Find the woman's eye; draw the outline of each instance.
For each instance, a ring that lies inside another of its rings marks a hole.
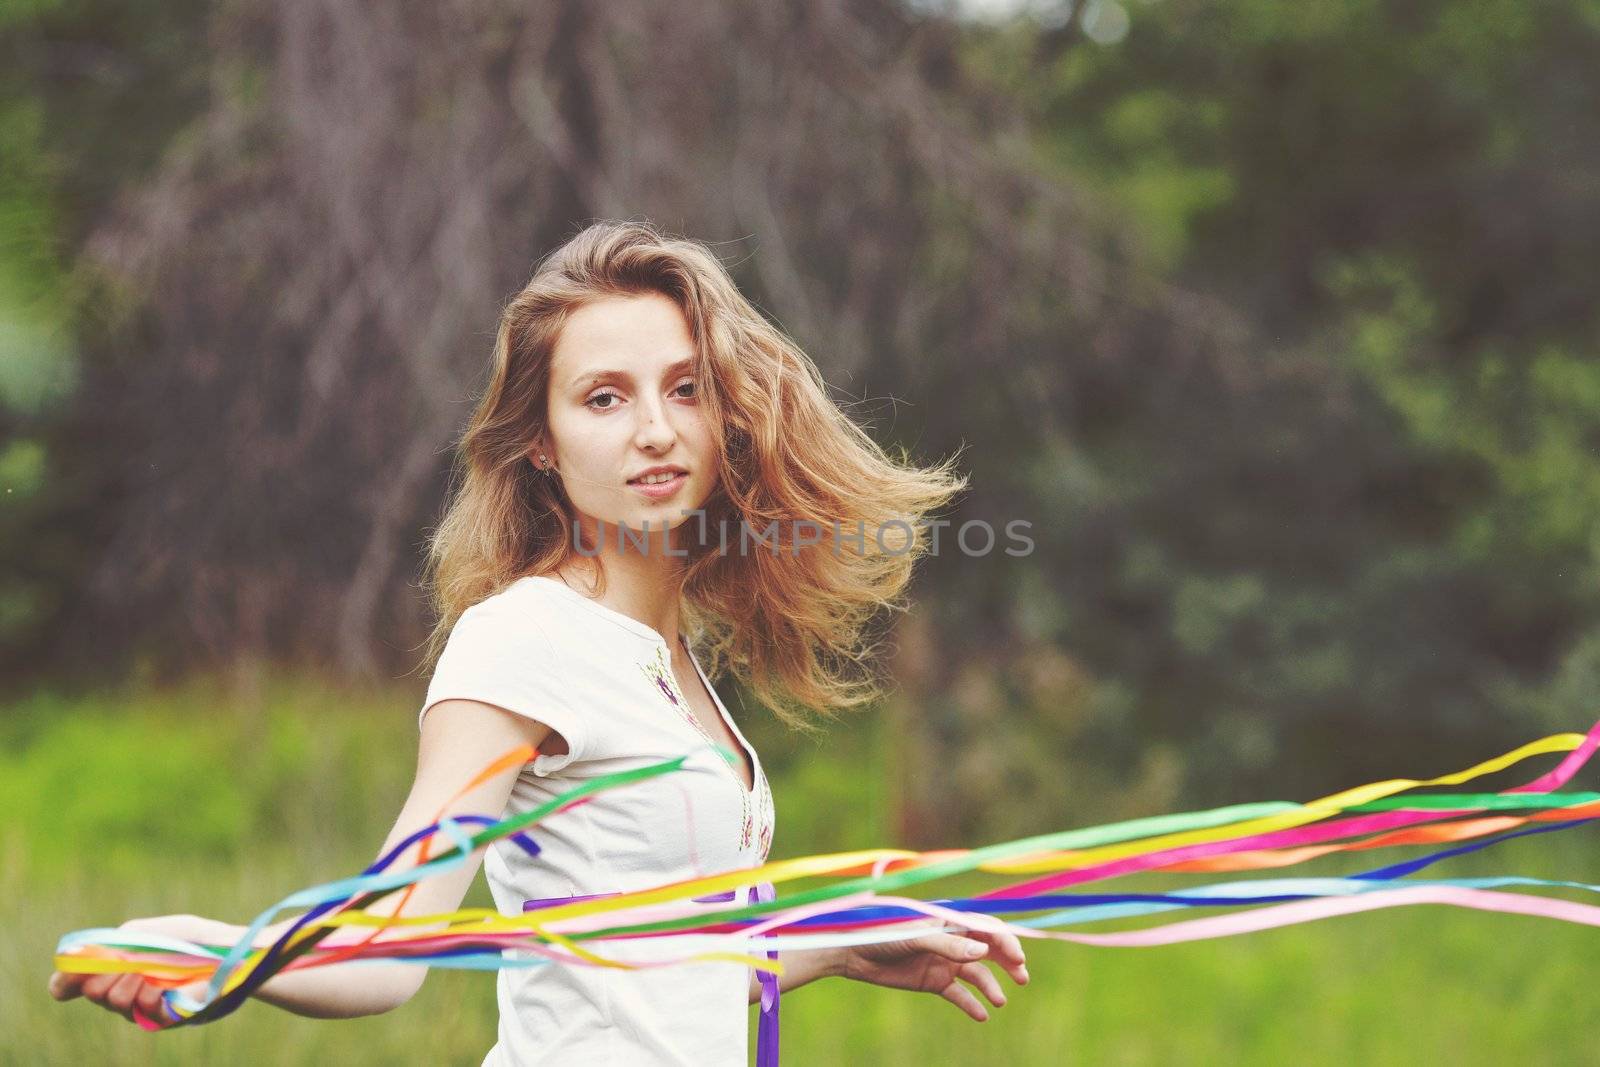
[[[686,381],[678,386],[673,392],[681,394],[684,389],[694,390],[696,383],[692,381]]]
[[[596,394],[585,401],[585,406],[589,406],[596,410],[606,410],[615,405],[609,404],[603,405],[597,404],[598,401],[609,398],[621,400],[615,392],[602,392]]]

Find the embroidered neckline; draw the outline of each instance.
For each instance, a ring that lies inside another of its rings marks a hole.
[[[752,787],[746,787],[736,763],[738,756],[728,750],[712,737],[695,716],[665,657],[664,646],[657,646],[652,658],[639,664],[643,673],[678,715],[708,743],[720,758],[741,798],[741,849],[750,849],[754,844],[760,847],[763,860],[769,854],[772,834],[772,803],[769,784],[757,758],[750,752],[754,781]],[[712,692],[712,702],[720,718],[728,724],[719,700]],[[729,730],[738,744],[738,731],[729,724]],[[704,677],[696,662],[695,666],[704,683]]]
[[[739,747],[749,753],[755,779],[754,787],[746,789],[738,766],[739,754],[726,749],[709,734],[695,717],[665,658],[668,643],[656,630],[583,594],[559,579],[548,575],[525,575],[519,581],[532,580],[541,585],[554,587],[560,595],[580,603],[592,613],[638,637],[648,640],[654,647],[654,659],[640,665],[652,685],[678,714],[707,741],[726,766],[740,795],[743,814],[741,840],[746,849],[757,843],[763,861],[769,856],[775,821],[774,805],[769,781],[755,752],[739,742],[737,729],[730,724],[730,731]],[[724,723],[729,721],[714,690],[711,699]],[[692,663],[709,690],[710,684],[685,643]],[[752,801],[760,814],[751,813]]]

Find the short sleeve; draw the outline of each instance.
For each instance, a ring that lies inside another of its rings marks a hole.
[[[418,729],[430,707],[445,699],[471,699],[496,706],[545,724],[567,740],[568,753],[539,755],[531,764],[535,775],[551,774],[583,756],[589,741],[587,725],[571,704],[562,659],[537,620],[500,597],[492,597],[468,608],[458,619],[436,664],[418,720]]]

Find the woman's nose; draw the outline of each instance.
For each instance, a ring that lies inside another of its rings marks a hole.
[[[675,433],[664,411],[655,402],[646,400],[639,403],[635,409],[638,413],[635,438],[637,446],[649,450],[661,450],[671,445],[675,437]]]

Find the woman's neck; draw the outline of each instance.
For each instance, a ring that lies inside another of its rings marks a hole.
[[[669,652],[676,657],[679,643],[679,611],[683,577],[683,558],[660,554],[659,543],[652,543],[650,553],[630,547],[628,551],[620,552],[609,542],[597,555],[575,558],[559,569],[555,576],[583,595],[592,597],[604,606],[636,620],[653,629],[669,642]],[[606,587],[596,595],[596,575],[602,569]]]

